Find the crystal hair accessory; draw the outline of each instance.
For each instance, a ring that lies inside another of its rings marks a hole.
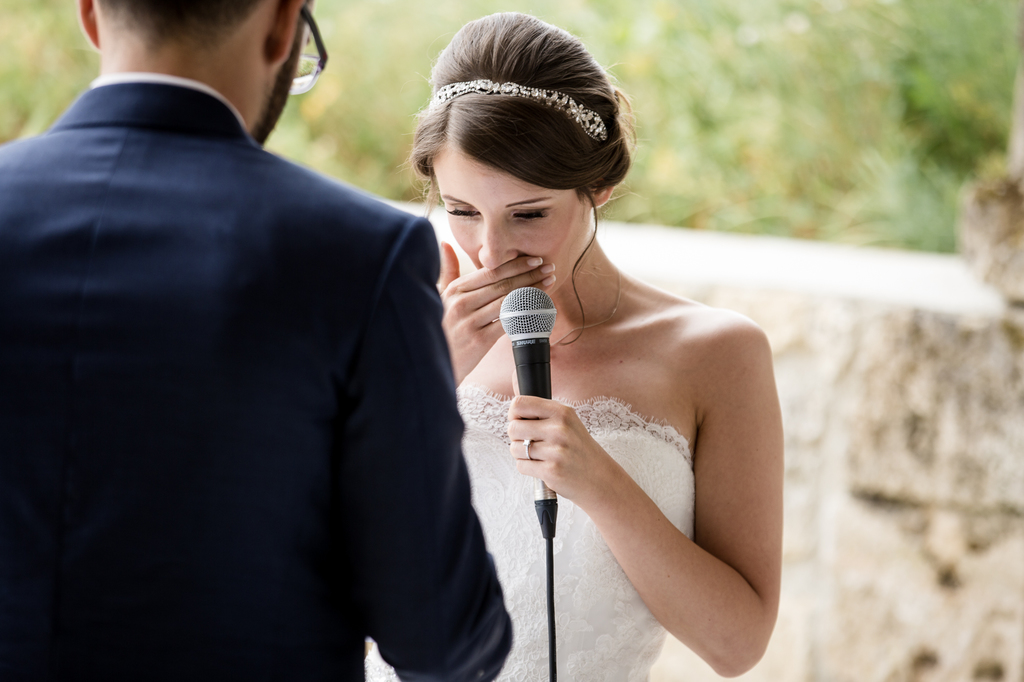
[[[449,84],[438,89],[431,103],[431,107],[439,106],[463,95],[471,93],[505,95],[527,98],[541,103],[563,112],[578,123],[591,138],[601,141],[607,140],[607,130],[600,116],[595,112],[582,106],[566,95],[557,91],[528,87],[513,83],[498,83],[483,79]]]

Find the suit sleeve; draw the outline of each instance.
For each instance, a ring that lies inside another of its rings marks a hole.
[[[353,599],[363,616],[367,633],[377,642],[382,655],[406,682],[490,680],[497,676],[511,646],[512,632],[496,574],[471,502],[468,474],[461,450],[463,423],[458,413],[450,357],[441,326],[442,306],[435,286],[439,265],[434,231],[425,220],[410,221],[393,248],[377,291],[364,342],[356,360],[348,393],[351,409],[340,433],[342,521],[352,573]]]

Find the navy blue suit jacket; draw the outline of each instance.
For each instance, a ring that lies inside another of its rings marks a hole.
[[[371,636],[406,680],[489,680],[497,674],[511,643],[511,627],[471,500],[436,282],[439,265],[435,238],[429,224],[261,150],[221,101],[191,89],[155,84],[119,84],[87,91],[46,135],[0,147],[0,680],[361,680],[365,636]]]

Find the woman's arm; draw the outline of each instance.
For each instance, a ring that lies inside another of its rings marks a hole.
[[[515,441],[530,437],[540,441],[530,453],[543,461],[517,461],[520,472],[539,477],[589,514],[637,591],[660,623],[723,676],[736,676],[750,669],[762,658],[776,621],[781,571],[783,448],[781,419],[768,340],[756,325],[737,315],[714,311],[711,323],[687,349],[699,370],[693,391],[697,398],[697,436],[695,446],[695,536],[693,542],[680,532],[620,466],[591,439],[570,407],[530,397],[514,400],[509,434]],[[533,418],[546,423],[522,421]]]

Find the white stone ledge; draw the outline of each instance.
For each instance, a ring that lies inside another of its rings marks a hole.
[[[685,286],[723,286],[870,301],[946,313],[992,316],[1002,316],[1005,304],[1003,298],[994,288],[977,280],[959,256],[851,246],[766,236],[744,235],[608,222],[602,225],[601,243],[615,262],[626,271],[657,280],[674,280]]]
[[[660,285],[686,291],[720,287],[799,293],[813,296],[868,301],[935,312],[990,317],[1003,316],[1006,302],[996,289],[975,279],[960,256],[852,246],[767,236],[744,235],[605,221],[600,224],[599,239],[610,258],[625,271]],[[437,210],[430,216],[440,239],[453,242],[444,211]],[[404,209],[422,216],[423,205],[395,204]]]

